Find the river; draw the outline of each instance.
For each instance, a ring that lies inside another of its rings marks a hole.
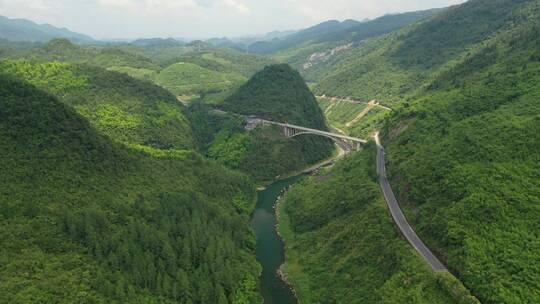
[[[297,300],[294,295],[289,286],[277,275],[277,271],[283,262],[285,257],[284,250],[284,244],[282,240],[276,232],[276,216],[274,210],[275,203],[282,190],[298,181],[303,176],[297,176],[275,182],[259,193],[256,208],[252,217],[251,224],[257,238],[256,249],[256,256],[259,262],[262,266],[262,273],[260,278],[261,292],[264,300],[264,304],[296,304]]]

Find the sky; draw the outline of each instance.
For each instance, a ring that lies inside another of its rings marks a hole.
[[[291,30],[305,28],[327,20],[335,19],[339,20],[352,19],[361,20],[365,18],[372,19],[385,14],[444,7],[464,2],[464,0],[0,0],[0,15],[12,18],[24,18],[40,23],[47,23],[89,35],[98,39],[127,39],[157,37],[189,38],[194,39],[217,37],[236,37],[266,33],[277,30]]]

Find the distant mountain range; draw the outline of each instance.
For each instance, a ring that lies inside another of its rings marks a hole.
[[[0,15],[0,38],[12,41],[46,42],[56,38],[66,38],[78,42],[91,42],[95,41],[92,37],[71,31],[65,28],[58,28],[48,24],[40,24],[24,19],[11,19]]]
[[[400,14],[386,15],[373,20],[367,19],[360,21],[350,19],[344,21],[332,20],[321,23],[312,27],[307,28],[286,36],[266,41],[259,41],[250,45],[249,50],[254,53],[266,55],[307,44],[335,43],[339,41],[343,44],[354,42],[358,42],[368,38],[378,36],[390,32],[417,21],[433,14],[438,10],[426,10]]]

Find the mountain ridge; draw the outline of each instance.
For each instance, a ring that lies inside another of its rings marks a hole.
[[[0,15],[0,38],[15,41],[46,42],[58,38],[67,38],[80,43],[86,43],[95,42],[95,39],[87,35],[78,33],[71,31],[64,27],[61,28],[53,26],[49,24],[38,24],[30,20],[18,18],[12,19]]]

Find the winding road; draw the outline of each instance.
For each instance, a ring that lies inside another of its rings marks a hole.
[[[418,236],[414,230],[412,229],[399,205],[386,176],[385,161],[385,154],[384,147],[381,145],[378,133],[374,136],[377,147],[377,172],[379,176],[379,183],[393,219],[402,234],[415,249],[432,268],[434,271],[441,272],[447,272],[447,269],[429,249]]]

